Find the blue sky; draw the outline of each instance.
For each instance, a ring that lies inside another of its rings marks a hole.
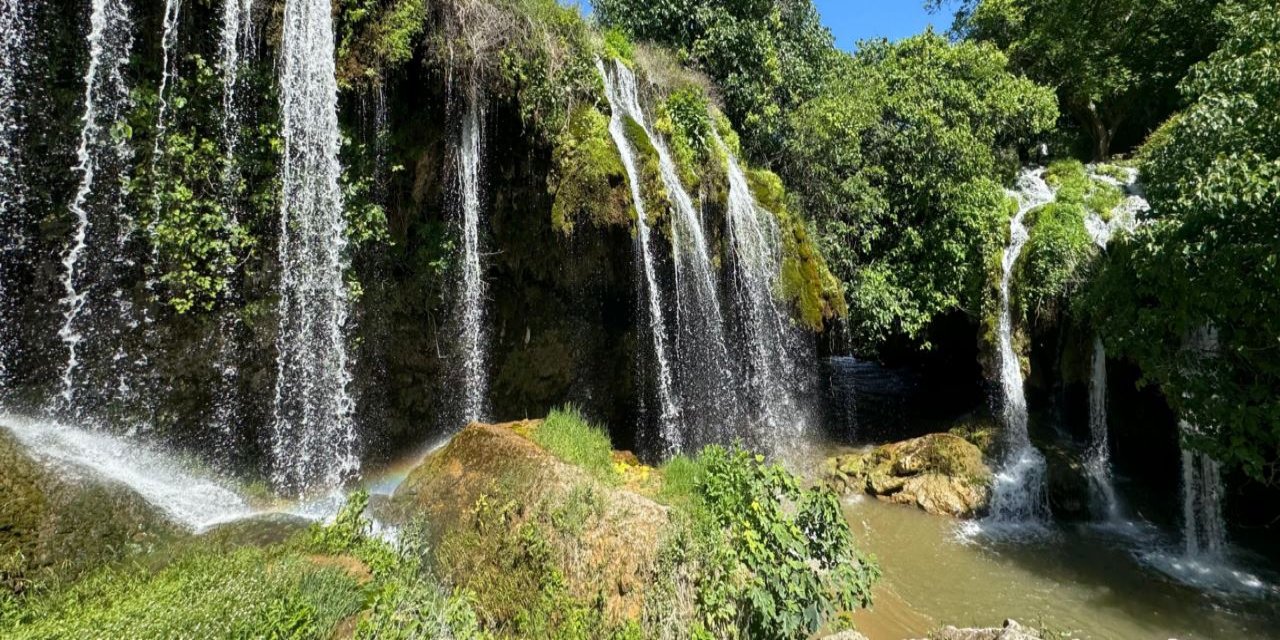
[[[952,12],[946,8],[932,15],[924,9],[925,0],[814,0],[825,25],[831,29],[841,50],[852,51],[859,40],[883,37],[896,40],[922,32],[931,23],[937,31],[945,31],[951,26]]]

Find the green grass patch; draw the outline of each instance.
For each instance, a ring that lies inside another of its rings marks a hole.
[[[596,478],[613,485],[619,484],[621,478],[613,463],[612,446],[609,436],[603,429],[588,422],[576,407],[571,405],[552,411],[548,416],[531,434],[530,439],[550,453],[564,461],[584,469]]]

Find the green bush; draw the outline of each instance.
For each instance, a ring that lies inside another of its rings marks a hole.
[[[661,561],[667,570],[656,589],[671,588],[671,573],[693,569],[696,586],[696,616],[692,631],[693,637],[806,638],[825,625],[843,626],[842,613],[871,604],[871,587],[880,574],[873,560],[861,556],[854,547],[851,533],[834,494],[824,488],[803,489],[794,475],[741,449],[706,448],[695,461],[678,457],[664,468],[668,484],[664,489],[664,498],[678,505],[682,524],[663,549]],[[663,618],[659,606],[646,615],[652,625]]]
[[[1026,218],[1030,236],[1016,266],[1014,301],[1021,317],[1031,317],[1041,322],[1054,323],[1061,302],[1075,292],[1084,281],[1096,249],[1084,225],[1086,212],[1082,205],[1058,201],[1044,206],[1029,213]]]

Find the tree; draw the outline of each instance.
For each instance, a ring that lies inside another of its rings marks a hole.
[[[1063,110],[1076,120],[1092,144],[1093,160],[1107,159],[1118,139],[1134,146],[1179,106],[1177,85],[1189,68],[1213,51],[1221,33],[1211,18],[1218,0],[966,0],[956,15],[955,33],[968,39],[993,42],[1006,52],[1014,68],[1039,82],[1056,86]],[[935,8],[945,4],[937,0],[929,2]]]
[[[1226,464],[1242,467],[1250,476],[1273,485],[1280,484],[1280,351],[1280,112],[1274,107],[1280,103],[1280,16],[1272,0],[1246,0],[1226,4],[1218,14],[1228,33],[1221,48],[1191,72],[1181,88],[1190,105],[1158,130],[1142,151],[1144,176],[1152,207],[1151,217],[1130,240],[1116,248],[1086,304],[1110,349],[1137,361],[1147,382],[1159,384],[1182,417],[1200,429],[1189,441]],[[1188,335],[1209,326],[1216,330],[1219,347],[1209,354],[1186,349]]]
[[[594,0],[594,8],[602,24],[620,28],[634,38],[667,45],[675,49],[683,61],[691,63],[714,79],[723,93],[728,115],[743,135],[747,152],[757,160],[775,165],[785,137],[786,113],[818,93],[839,55],[811,0]]]
[[[869,347],[897,334],[920,340],[933,317],[959,308],[980,315],[989,262],[1004,243],[1008,209],[1001,185],[1017,166],[1014,147],[1049,129],[1057,116],[1052,91],[1010,73],[1005,56],[991,44],[968,42],[952,43],[929,31],[896,44],[867,42],[856,56],[846,57],[824,94],[804,104],[790,116],[785,175],[817,226],[823,250],[836,273],[847,282],[851,329],[860,342]]]

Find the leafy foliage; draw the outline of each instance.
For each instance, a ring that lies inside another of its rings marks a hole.
[[[730,118],[746,133],[750,153],[757,158],[771,158],[780,152],[787,127],[786,112],[817,93],[837,57],[829,31],[822,25],[815,7],[807,0],[663,0],[639,2],[632,0],[597,0],[592,4],[602,23],[620,28],[636,38],[672,46],[683,60],[692,63],[713,78],[722,91]]]
[[[1110,155],[1112,142],[1126,127],[1133,132],[1124,138],[1133,145],[1179,106],[1176,85],[1190,67],[1212,52],[1220,32],[1210,17],[1221,0],[1112,0],[1103,3],[1090,0],[970,0],[962,4],[956,19],[956,31],[970,39],[993,42],[1008,54],[1014,69],[1037,81],[1057,87],[1063,109],[1077,121],[1092,144],[1090,152],[1096,161]],[[931,5],[945,6],[936,0]]]
[[[864,345],[875,345],[896,335],[927,341],[925,331],[934,316],[957,309],[980,314],[988,259],[1003,247],[1006,209],[1000,183],[1012,171],[1010,150],[1050,128],[1056,115],[1051,92],[1009,72],[1005,57],[992,46],[967,42],[955,44],[928,32],[896,44],[868,43],[857,55],[844,61],[840,74],[821,95],[790,114],[793,136],[787,141],[788,162],[783,173],[817,225],[819,245],[836,274],[846,282],[852,332]]]
[[[662,497],[682,508],[689,518],[663,551],[669,567],[695,565],[696,615],[692,637],[806,638],[845,611],[870,604],[870,587],[880,574],[874,562],[858,554],[834,494],[825,488],[803,489],[796,478],[782,468],[738,448],[705,448],[696,460],[676,459],[663,468],[668,477]],[[650,618],[661,618],[658,612],[650,612]]]
[[[1143,150],[1143,170],[1153,212],[1134,237],[1118,245],[1087,303],[1109,349],[1135,359],[1147,381],[1161,386],[1170,403],[1201,432],[1190,441],[1226,464],[1242,467],[1250,476],[1274,485],[1280,482],[1280,405],[1274,390],[1280,386],[1280,239],[1280,112],[1266,105],[1280,104],[1280,17],[1268,1],[1248,0],[1227,3],[1218,15],[1229,31],[1220,49],[1193,70],[1181,87],[1190,105],[1154,134]],[[1185,348],[1187,336],[1209,325],[1218,331],[1217,352],[1199,353]]]

